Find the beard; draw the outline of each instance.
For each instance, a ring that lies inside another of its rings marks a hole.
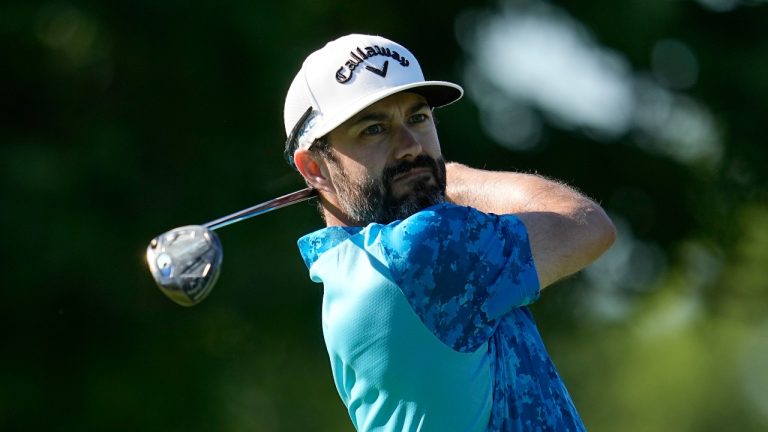
[[[410,161],[403,161],[385,168],[380,178],[376,178],[365,175],[360,179],[356,181],[337,165],[338,170],[334,180],[340,208],[356,225],[365,226],[372,222],[386,224],[398,220],[402,220],[423,209],[445,201],[446,179],[446,173],[445,162],[443,158],[433,159],[423,154]],[[413,180],[409,185],[410,190],[397,197],[393,194],[393,180],[397,175],[408,172],[417,168],[429,168],[433,178],[426,177]]]

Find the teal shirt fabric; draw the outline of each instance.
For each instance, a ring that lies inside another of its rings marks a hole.
[[[539,286],[525,227],[516,217],[486,214],[470,208],[441,203],[388,225],[371,224],[366,227],[329,227],[304,236],[297,242],[313,281],[324,283],[322,326],[336,387],[357,431],[457,431],[581,430],[585,429],[567,391],[547,353],[527,305],[538,299]]]

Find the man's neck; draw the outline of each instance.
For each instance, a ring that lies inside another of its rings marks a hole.
[[[321,196],[320,198],[323,214],[324,221],[328,227],[335,226],[340,226],[344,227],[351,226],[356,226],[360,225],[353,222],[339,207],[335,202],[331,202],[325,197]]]

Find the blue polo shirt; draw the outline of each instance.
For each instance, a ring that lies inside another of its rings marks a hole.
[[[446,203],[433,206],[401,221],[357,227],[328,227],[302,237],[298,244],[313,281],[324,283],[322,326],[336,387],[357,431],[575,431],[585,428],[561,379],[547,353],[527,306],[539,297],[539,284],[525,228],[518,218],[510,215],[499,216]]]

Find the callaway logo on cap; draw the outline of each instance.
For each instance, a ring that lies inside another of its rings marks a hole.
[[[336,80],[340,83],[347,83],[352,77],[353,72],[362,64],[371,57],[380,56],[390,57],[399,62],[404,67],[408,67],[410,63],[407,58],[401,55],[397,51],[387,48],[383,48],[376,45],[372,46],[366,46],[363,51],[359,46],[354,51],[350,52],[350,58],[336,73]],[[388,70],[389,61],[385,59],[381,68],[376,68],[369,64],[364,65],[365,69],[382,77],[385,78]]]
[[[392,94],[407,90],[423,95],[431,107],[440,107],[458,100],[463,94],[462,88],[454,83],[439,81],[425,81],[420,65],[411,52],[395,42],[379,36],[351,34],[332,41],[308,56],[293,81],[286,96],[284,112],[285,131],[290,140],[286,143],[286,156],[291,158],[297,148],[306,147],[318,138],[322,137],[365,108]]]

